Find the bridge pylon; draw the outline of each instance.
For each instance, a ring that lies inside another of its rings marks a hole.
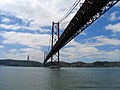
[[[51,48],[52,52],[54,48],[53,47],[58,40],[60,36],[59,27],[59,22],[55,23],[56,22],[52,22],[52,37]],[[57,68],[60,67],[59,58],[59,50],[54,54],[52,54],[51,59],[51,66],[49,67],[53,68]]]

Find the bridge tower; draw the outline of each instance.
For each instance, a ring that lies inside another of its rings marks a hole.
[[[59,22],[57,23],[52,22],[52,36],[51,49],[53,54],[53,47],[54,45],[58,40],[60,36],[59,29]],[[55,54],[51,56],[51,68],[58,67],[60,67],[59,60],[59,49]],[[54,63],[53,64],[53,62],[54,62]]]

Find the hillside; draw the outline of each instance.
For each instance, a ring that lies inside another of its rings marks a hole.
[[[70,63],[68,62],[61,61],[60,64],[61,67],[117,67],[115,66],[120,67],[120,62],[114,62],[102,61],[98,61],[91,63],[87,63],[79,61]],[[4,60],[0,60],[0,66],[15,66],[30,67],[43,67],[43,64],[37,61],[33,61],[19,60],[6,59]],[[50,61],[49,63],[48,61],[45,66],[46,67],[50,67],[51,65]],[[53,62],[53,66],[56,66],[57,64],[57,62]]]
[[[6,59],[4,60],[0,60],[0,65],[7,66],[18,66],[31,67],[42,67],[42,64],[39,62],[35,61],[31,61],[21,60],[16,60]]]
[[[60,64],[61,67],[120,67],[120,62],[114,62],[102,61],[98,61],[91,63],[87,63],[79,61],[70,63],[69,62],[65,62],[61,61]],[[47,62],[45,66],[46,67],[50,67],[51,63],[49,62]],[[53,65],[57,65],[57,63],[55,62],[53,62]]]

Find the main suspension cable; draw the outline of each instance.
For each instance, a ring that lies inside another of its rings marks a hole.
[[[61,22],[67,18],[77,6],[81,0],[76,0],[75,2],[67,12],[58,22]]]

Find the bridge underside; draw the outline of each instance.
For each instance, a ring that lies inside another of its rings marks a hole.
[[[80,8],[76,14],[70,22],[69,24],[64,31],[56,43],[48,54],[45,60],[44,61],[44,65],[50,57],[57,52],[64,46],[79,34],[84,30],[96,20],[108,10],[113,6],[119,1],[120,1],[120,0],[85,0],[85,1]]]

